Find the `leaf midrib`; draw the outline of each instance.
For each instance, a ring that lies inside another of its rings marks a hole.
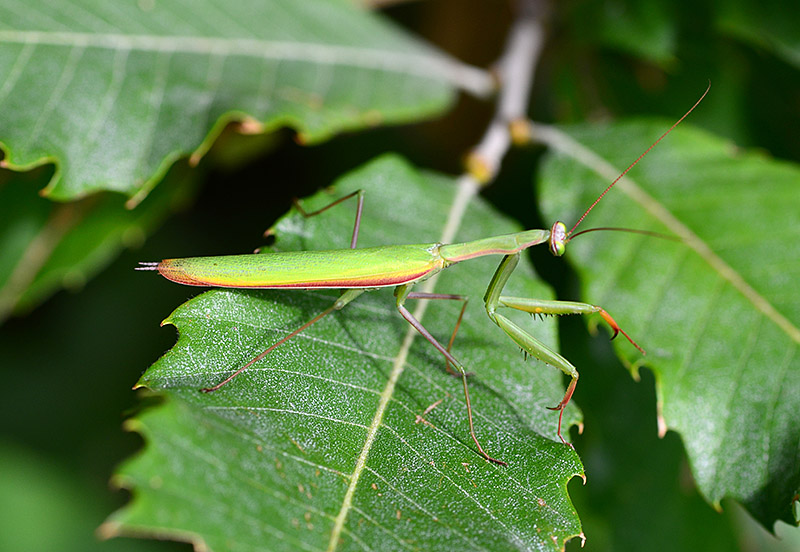
[[[364,445],[359,455],[340,509],[333,526],[327,550],[331,552],[336,550],[349,513],[353,508],[352,499],[356,491],[361,474],[365,471],[367,459],[387,408],[394,394],[396,384],[404,369],[411,346],[418,333],[410,324],[401,346],[394,360],[391,372],[386,385],[380,396],[377,408],[368,429]],[[457,191],[451,202],[447,220],[440,237],[440,243],[452,243],[465,215],[469,202],[477,193],[478,189],[469,179],[463,178],[458,181]],[[421,292],[430,293],[434,290],[439,274],[436,274],[421,284]],[[419,301],[412,315],[421,322],[427,309],[428,301]]]
[[[488,93],[493,87],[491,78],[485,70],[470,66],[443,54],[433,51],[408,52],[376,47],[362,47],[320,43],[282,41],[251,38],[191,36],[174,36],[114,33],[92,33],[56,31],[0,30],[0,44],[40,45],[148,52],[184,53],[220,56],[238,55],[267,59],[313,62],[317,64],[347,66],[408,74],[440,81],[447,81],[480,96]]]

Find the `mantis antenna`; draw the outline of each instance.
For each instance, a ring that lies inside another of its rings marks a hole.
[[[701,102],[709,92],[711,84],[710,81],[705,91],[692,107],[666,131],[656,140],[636,159],[612,182],[607,187],[598,197],[586,210],[567,234],[567,241],[572,237],[575,230],[592,210],[615,185],[621,179],[640,161],[661,141],[690,114]]]

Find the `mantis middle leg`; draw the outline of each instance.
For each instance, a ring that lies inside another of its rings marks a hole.
[[[556,406],[549,409],[559,411],[558,437],[566,444],[561,431],[563,411],[571,399],[579,377],[577,369],[566,359],[558,353],[554,351],[509,319],[496,311],[500,307],[512,308],[533,314],[548,315],[583,314],[599,313],[611,327],[614,333],[612,339],[620,332],[640,351],[644,352],[619,326],[607,312],[599,306],[578,302],[539,300],[501,295],[503,289],[519,261],[519,254],[513,254],[503,258],[490,283],[484,298],[487,313],[490,319],[494,322],[527,354],[561,370],[571,378],[563,398]]]
[[[467,411],[470,435],[481,455],[489,461],[502,465],[507,465],[507,463],[489,456],[483,449],[477,438],[475,432],[467,380],[468,374],[462,364],[450,353],[449,348],[445,348],[413,315],[404,305],[406,299],[410,298],[417,299],[448,299],[465,300],[459,296],[448,296],[440,294],[412,293],[410,283],[396,288],[395,292],[397,309],[406,321],[410,324],[443,355],[450,365],[454,366],[461,376]],[[461,320],[460,315],[456,330]],[[461,313],[463,317],[464,306]]]

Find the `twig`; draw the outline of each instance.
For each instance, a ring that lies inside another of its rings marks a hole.
[[[443,243],[451,242],[463,219],[467,204],[482,187],[493,181],[512,142],[510,126],[514,121],[525,121],[534,71],[539,58],[544,40],[544,28],[543,19],[546,15],[547,0],[518,0],[519,17],[512,26],[504,51],[497,63],[497,70],[500,81],[500,91],[494,116],[482,138],[467,156],[465,173],[458,180],[458,194],[451,208],[442,238]]]
[[[544,38],[544,28],[543,19],[546,15],[547,0],[518,0],[518,17],[512,27],[502,55],[496,65],[500,83],[500,91],[494,116],[481,140],[469,154],[466,163],[466,172],[458,178],[456,196],[451,206],[440,241],[444,243],[452,243],[463,221],[468,204],[477,194],[481,187],[488,185],[495,177],[502,161],[512,143],[510,125],[514,121],[527,121],[526,112],[533,80],[534,70],[540,55]],[[432,292],[438,279],[438,274],[422,284],[422,292]],[[421,301],[414,312],[414,316],[421,321],[429,302]]]

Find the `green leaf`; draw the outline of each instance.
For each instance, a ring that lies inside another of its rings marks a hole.
[[[620,51],[635,55],[659,64],[666,64],[674,62],[676,45],[676,12],[673,2],[662,0],[595,0],[574,5],[575,12],[574,17],[577,27],[577,41],[593,40]]]
[[[192,173],[185,165],[169,173],[170,185],[161,187],[134,210],[124,210],[124,199],[118,195],[106,193],[65,204],[56,204],[39,196],[37,189],[50,176],[42,171],[20,173],[0,171],[0,323],[12,313],[20,314],[31,309],[63,287],[77,289],[114,258],[120,249],[141,244],[149,232],[185,201],[194,183]]]
[[[55,199],[77,198],[98,190],[114,190],[140,199],[157,183],[176,159],[193,152],[196,161],[229,121],[247,121],[249,131],[288,126],[298,131],[302,142],[320,141],[344,130],[414,120],[442,111],[452,102],[455,86],[485,93],[490,81],[485,73],[467,67],[402,32],[381,18],[342,0],[280,0],[236,2],[205,1],[188,4],[174,0],[114,3],[79,0],[58,7],[41,0],[25,3],[0,1],[0,110],[4,115],[0,139],[7,166],[20,169],[54,161],[58,169],[44,192]]]
[[[749,2],[745,0],[731,0],[717,4],[718,13],[716,17],[715,24],[721,31],[768,50],[796,68],[800,68],[800,36],[797,31],[800,24],[800,14],[792,0],[772,0],[756,3]]]
[[[565,540],[581,533],[579,521],[566,492],[567,481],[583,472],[575,452],[556,439],[557,414],[544,408],[556,404],[564,392],[561,372],[533,361],[526,363],[509,338],[486,317],[481,299],[499,258],[484,258],[457,265],[442,273],[435,291],[468,295],[470,304],[452,350],[474,374],[469,380],[477,433],[487,451],[510,463],[506,468],[489,463],[479,456],[469,434],[461,382],[445,372],[443,358],[397,314],[391,290],[372,291],[297,336],[215,393],[203,394],[197,390],[217,382],[331,304],[336,292],[215,290],[200,295],[179,308],[166,320],[181,333],[177,345],[146,372],[140,383],[166,396],[166,403],[139,416],[130,423],[148,441],[144,453],[121,468],[117,481],[134,491],[134,503],[114,516],[105,529],[107,533],[143,533],[204,542],[212,549],[322,550],[339,537],[337,549],[379,549],[560,550]],[[418,172],[393,156],[375,161],[342,179],[335,190],[303,201],[305,209],[317,209],[355,189],[367,190],[358,247],[436,241],[441,235],[457,190],[452,179]],[[274,227],[277,250],[342,248],[348,246],[355,210],[352,200],[308,220],[292,211]],[[480,201],[470,205],[457,239],[466,240],[519,230]],[[443,342],[450,336],[462,304],[455,301],[430,301],[422,323]],[[507,288],[514,294],[550,298],[551,292],[534,278],[529,266],[522,265]],[[549,344],[556,343],[555,326],[522,317],[523,323]],[[570,406],[565,415],[566,424],[579,422],[578,410]],[[407,351],[406,336],[415,336]]]
[[[579,237],[566,252],[584,282],[584,299],[605,307],[649,353],[642,359],[621,342],[617,351],[632,364],[634,375],[639,364],[650,367],[656,375],[660,430],[675,429],[683,438],[695,478],[703,495],[716,506],[725,496],[740,501],[768,529],[777,518],[795,524],[792,507],[800,487],[800,417],[800,363],[797,352],[800,341],[800,302],[796,284],[800,279],[800,206],[798,166],[735,149],[733,145],[701,131],[684,126],[675,131],[630,172],[631,181],[621,181],[591,213],[581,228],[613,226],[652,230],[682,237],[684,243],[614,232]],[[670,125],[661,121],[567,128],[570,135],[600,155],[587,164],[610,163],[602,178],[561,154],[549,156],[541,180],[542,207],[546,217],[560,217],[571,225],[608,183]]]

